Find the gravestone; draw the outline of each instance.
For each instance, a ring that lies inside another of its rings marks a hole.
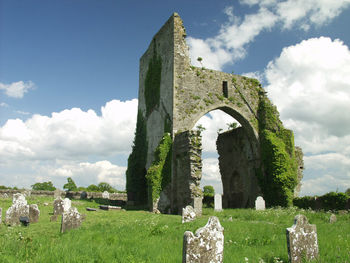
[[[195,220],[196,216],[196,214],[194,208],[191,206],[186,206],[186,207],[182,209],[182,223],[190,222],[191,221]]]
[[[222,211],[222,195],[220,194],[215,194],[214,199],[214,210],[217,211]]]
[[[80,194],[80,199],[84,199],[82,200],[87,199],[87,193],[88,192],[84,191]]]
[[[184,232],[183,249],[183,263],[216,263],[223,262],[224,239],[224,235],[223,233],[224,229],[221,225],[218,218],[212,215],[204,227],[200,228],[196,231],[195,236],[192,232],[188,231]]]
[[[29,205],[29,221],[30,223],[34,223],[38,222],[40,214],[40,211],[37,205],[36,204],[33,204]]]
[[[109,199],[110,195],[109,197],[109,192],[108,191],[104,191],[102,194],[102,198],[107,199]]]
[[[331,214],[329,221],[330,224],[331,222],[331,224],[336,222],[337,220],[337,218],[335,214]]]
[[[63,213],[64,209],[64,202],[61,197],[59,197],[55,199],[53,205],[53,214],[56,215],[61,215]]]
[[[61,189],[56,189],[54,192],[54,197],[56,200],[59,196],[61,199],[61,195],[63,191],[59,190]]]
[[[15,225],[19,225],[20,223],[19,219],[21,216],[25,217],[25,216],[29,217],[29,205],[27,205],[27,202],[24,195],[18,193],[13,195],[13,202],[12,206],[8,208],[6,212],[5,223],[12,226]]]
[[[71,200],[69,198],[65,198],[63,201],[63,208],[64,212],[69,210],[71,207]]]
[[[78,211],[77,208],[73,207],[70,207],[68,210],[64,211],[62,215],[61,228],[61,233],[63,233],[71,229],[79,228],[82,222],[82,217]]]
[[[303,262],[305,256],[305,260],[312,260],[318,258],[318,246],[316,226],[308,223],[307,218],[303,215],[297,215],[294,220],[294,225],[291,227],[286,229],[287,241],[288,253],[289,259],[291,263],[296,263]]]
[[[265,199],[264,201],[263,197],[259,196],[256,198],[255,205],[256,210],[265,210]]]

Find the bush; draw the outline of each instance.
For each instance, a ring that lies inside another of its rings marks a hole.
[[[32,185],[31,184],[32,190],[52,191],[56,190],[56,187],[54,187],[51,181],[47,181],[49,182],[36,183]]]
[[[215,191],[213,187],[208,185],[203,187],[203,202],[204,206],[209,207],[214,207],[214,199]]]
[[[316,209],[331,210],[340,210],[345,209],[349,197],[344,193],[329,192],[329,193],[319,197],[315,196],[307,196],[294,198],[293,203],[293,205],[303,209],[307,209],[310,208],[316,210]]]

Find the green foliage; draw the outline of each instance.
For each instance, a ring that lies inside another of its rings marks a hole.
[[[203,203],[205,207],[214,207],[214,199],[215,191],[213,186],[208,185],[203,187]]]
[[[47,181],[49,182],[36,183],[32,185],[31,184],[32,190],[38,190],[49,191],[53,191],[57,189],[53,186],[53,185],[51,181]]]
[[[147,171],[147,175],[146,176],[151,196],[153,202],[159,197],[162,190],[170,183],[171,179],[171,173],[172,139],[169,133],[164,133],[163,137],[155,151],[154,155],[155,159],[154,161]]]
[[[99,190],[98,186],[97,186],[93,184],[90,185],[85,189],[89,192],[98,192]]]
[[[109,191],[107,192],[112,193],[116,192],[116,189],[115,189],[109,184],[105,182],[101,182],[98,184],[98,188],[100,192]]]
[[[67,180],[68,181],[63,187],[63,189],[66,189],[68,191],[77,191],[77,187],[75,183],[71,177],[68,177]]]
[[[236,129],[237,127],[237,123],[233,122],[231,123],[226,123],[226,125],[227,125],[229,130]]]
[[[162,62],[161,57],[157,55],[156,51],[154,48],[154,53],[152,58],[150,59],[147,72],[146,74],[145,83],[145,89],[144,94],[146,105],[146,116],[150,116],[149,115],[154,109],[156,107],[159,105],[160,97],[160,88],[161,76]]]
[[[147,204],[147,185],[145,176],[146,174],[146,162],[148,147],[146,122],[143,116],[141,111],[138,112],[137,121],[134,142],[133,141],[132,151],[128,159],[128,167],[126,173],[126,188],[128,195],[128,200],[136,201],[136,204]]]
[[[0,185],[0,189],[13,189],[11,187],[3,186],[5,185]]]
[[[293,198],[294,189],[298,183],[297,178],[297,161],[295,157],[294,143],[294,139],[292,131],[285,129],[283,126],[276,108],[265,96],[261,96],[260,99],[258,112],[259,122],[259,133],[263,170],[257,173],[260,187],[261,187],[265,200],[269,206],[292,206]]]
[[[293,205],[297,206],[299,208],[306,209],[310,208],[315,210],[320,209],[327,210],[325,211],[332,210],[341,210],[346,209],[346,205],[349,198],[349,196],[344,193],[330,192],[322,196],[310,196],[298,197],[294,198],[293,203]]]
[[[349,188],[345,191],[345,195],[346,193],[349,197],[350,195],[350,188]]]
[[[206,128],[200,124],[196,126],[196,130],[200,132],[198,133],[204,132],[202,131],[206,130]]]

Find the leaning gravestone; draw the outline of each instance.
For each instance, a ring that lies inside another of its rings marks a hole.
[[[104,191],[102,194],[102,198],[107,199],[111,198],[110,197],[109,192],[108,191]]]
[[[182,209],[182,223],[190,222],[191,221],[195,220],[196,216],[196,214],[193,207],[191,206],[186,206],[186,207]]]
[[[80,227],[80,226],[82,222],[82,217],[78,211],[77,208],[73,207],[70,207],[69,209],[62,214],[61,229],[61,233],[63,233],[67,231],[68,230]]]
[[[222,211],[222,198],[221,194],[215,194],[214,199],[214,211]]]
[[[256,210],[265,210],[265,199],[264,201],[263,197],[259,196],[256,198],[255,205]]]
[[[34,223],[38,222],[40,214],[40,211],[37,205],[36,204],[33,204],[29,205],[29,221],[30,223]]]
[[[224,235],[223,233],[224,229],[221,225],[218,218],[212,215],[209,219],[206,225],[196,231],[195,236],[192,232],[188,231],[184,232],[183,249],[183,263],[216,263],[223,262],[224,239]]]
[[[22,216],[25,217],[25,216],[29,217],[29,205],[27,205],[27,202],[24,195],[18,193],[13,195],[13,202],[12,206],[7,209],[6,213],[5,222],[7,225],[11,225],[11,226],[20,224],[19,218]]]
[[[297,215],[294,220],[294,225],[291,227],[286,229],[288,253],[289,259],[291,263],[296,263],[303,262],[305,256],[305,260],[312,260],[318,258],[318,246],[316,226],[309,224],[307,218],[303,215]]]

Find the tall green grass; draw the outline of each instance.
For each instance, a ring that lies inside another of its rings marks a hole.
[[[270,209],[263,211],[257,211],[249,209],[229,209],[222,212],[215,212],[211,209],[204,209],[203,216],[193,222],[181,224],[181,217],[177,215],[164,215],[154,214],[144,211],[109,211],[99,210],[95,212],[84,211],[86,207],[98,207],[97,203],[86,201],[73,201],[72,205],[78,208],[79,212],[86,214],[86,218],[81,228],[60,234],[60,219],[56,222],[50,222],[53,199],[38,197],[28,197],[28,203],[37,203],[41,212],[39,222],[26,227],[21,226],[11,227],[0,224],[0,262],[130,262],[182,262],[183,233],[187,230],[194,231],[206,224],[209,216],[214,215],[218,216],[222,225],[225,229],[224,262],[287,262],[288,258],[287,251],[285,229],[293,224],[294,216],[300,213],[306,215],[310,222],[317,225],[320,256],[318,262],[350,262],[350,214],[337,215],[337,223],[329,224],[329,213],[300,210],[294,208],[288,209]],[[3,209],[3,220],[7,209],[12,203],[12,199],[0,199],[0,205]],[[49,206],[44,206],[45,202],[49,202]]]

